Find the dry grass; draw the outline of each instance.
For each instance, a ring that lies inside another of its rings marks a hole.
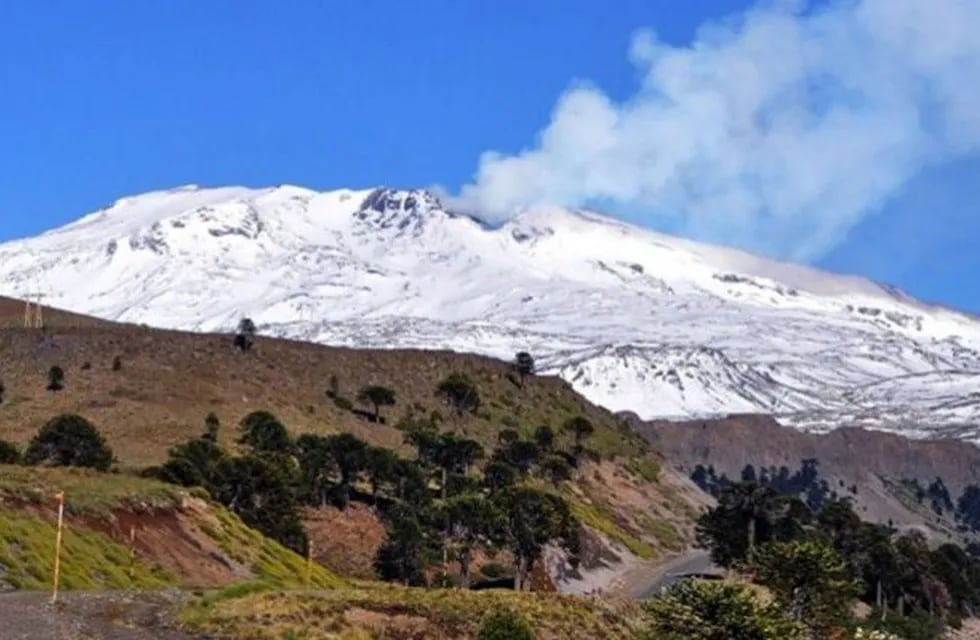
[[[627,455],[647,449],[643,439],[622,428],[614,416],[585,402],[562,379],[534,377],[523,391],[510,382],[508,364],[479,356],[440,352],[394,350],[378,351],[337,348],[283,340],[260,339],[254,352],[244,356],[233,349],[230,336],[180,333],[116,325],[107,327],[53,328],[43,333],[19,329],[0,330],[0,377],[6,385],[5,401],[0,407],[0,434],[23,445],[50,417],[67,412],[79,413],[95,423],[105,435],[124,466],[143,466],[162,462],[169,447],[201,433],[206,414],[214,411],[224,423],[223,438],[233,440],[235,425],[252,410],[271,410],[295,432],[350,432],[379,445],[401,448],[402,434],[390,425],[410,411],[420,415],[440,412],[444,428],[457,430],[492,445],[499,430],[510,424],[527,433],[543,423],[558,428],[567,419],[582,412],[598,426],[592,445],[605,455]],[[336,406],[326,393],[335,375],[342,396],[353,401],[361,387],[372,383],[395,389],[398,403],[385,412],[389,425],[371,424]],[[438,381],[457,370],[473,378],[485,403],[478,413],[457,418],[433,395]],[[45,390],[47,370],[56,364],[66,371],[66,387],[58,393]],[[111,365],[116,355],[122,359],[122,370],[113,372]]]
[[[340,348],[260,337],[254,351],[246,356],[233,349],[231,336],[185,333],[101,322],[67,314],[48,313],[49,327],[43,332],[18,328],[0,329],[0,378],[7,388],[0,410],[0,437],[24,445],[50,418],[65,412],[79,413],[94,423],[107,439],[124,469],[139,468],[163,462],[170,447],[202,433],[205,415],[213,411],[222,421],[221,441],[232,447],[240,420],[254,410],[271,410],[296,434],[350,432],[370,442],[411,455],[394,423],[408,414],[442,416],[442,428],[467,434],[492,449],[502,428],[512,427],[528,435],[538,426],[549,425],[557,430],[571,417],[584,414],[597,428],[588,445],[603,457],[602,473],[594,478],[589,470],[576,481],[592,525],[646,556],[677,545],[676,526],[666,526],[658,520],[684,520],[687,514],[662,510],[658,505],[671,504],[670,471],[644,440],[609,412],[589,403],[557,377],[531,377],[523,390],[513,382],[510,364],[476,355],[414,350],[371,350]],[[339,407],[327,394],[335,377],[339,396],[353,401],[363,385],[384,385],[396,391],[397,404],[382,411],[389,424],[372,424]],[[452,372],[463,372],[475,382],[483,402],[479,412],[457,417],[433,394],[437,383]],[[67,372],[64,391],[46,391],[46,371],[55,364]],[[17,303],[0,304],[0,322],[6,309],[7,326],[17,326],[24,309]],[[570,438],[562,434],[558,446],[571,446]],[[114,358],[121,358],[122,369],[113,372]],[[682,538],[690,530],[681,525]]]
[[[641,623],[639,609],[628,605],[614,606],[602,600],[552,594],[533,594],[497,591],[424,590],[377,584],[363,584],[355,587],[324,592],[272,592],[247,594],[242,597],[227,597],[221,593],[185,610],[183,621],[189,626],[220,638],[259,640],[280,640],[284,638],[301,638],[305,640],[322,640],[342,638],[383,638],[391,640],[405,640],[423,638],[448,638],[467,640],[474,638],[482,618],[494,609],[505,608],[518,612],[531,624],[538,640],[564,640],[570,638],[601,638],[605,640],[636,639]]]

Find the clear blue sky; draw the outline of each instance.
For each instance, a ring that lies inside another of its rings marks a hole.
[[[393,0],[323,1],[194,0],[7,0],[0,11],[0,240],[31,235],[65,223],[125,195],[190,183],[205,185],[290,183],[321,189],[389,184],[399,186],[442,184],[454,190],[473,178],[481,152],[491,148],[513,154],[534,143],[564,90],[584,78],[618,101],[635,92],[640,74],[626,56],[635,30],[650,26],[669,44],[685,46],[703,22],[751,6],[740,0]],[[865,217],[839,246],[815,262],[828,268],[862,273],[903,287],[919,297],[980,311],[980,218],[980,161],[967,157],[933,168],[908,183],[879,213]]]

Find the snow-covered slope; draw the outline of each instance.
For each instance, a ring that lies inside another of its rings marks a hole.
[[[268,189],[186,187],[125,198],[68,226],[29,240],[0,244],[0,294],[22,296],[42,289],[48,304],[116,320],[203,331],[233,329],[242,316],[251,316],[265,333],[345,345],[446,348],[510,358],[516,350],[531,350],[543,370],[559,373],[591,399],[614,410],[631,410],[646,418],[764,411],[804,427],[821,429],[854,423],[919,435],[940,432],[980,441],[980,320],[920,303],[863,279],[834,275],[658,234],[585,212],[540,207],[518,212],[510,222],[493,228],[449,211],[429,192],[388,190],[319,192],[283,185]]]

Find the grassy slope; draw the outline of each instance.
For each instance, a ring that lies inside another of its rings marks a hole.
[[[118,588],[151,588],[169,585],[214,586],[249,578],[282,587],[301,587],[305,581],[305,563],[302,558],[245,526],[237,517],[222,508],[168,485],[119,474],[101,474],[75,469],[44,469],[0,466],[0,583],[21,589],[42,589],[50,585],[56,525],[54,492],[64,490],[66,511],[61,583],[65,589]],[[312,586],[337,587],[344,583],[317,565],[310,576]],[[131,565],[128,538],[130,524],[139,532],[135,561]]]
[[[0,377],[6,385],[5,403],[0,404],[0,437],[24,444],[52,416],[66,412],[80,413],[95,423],[107,438],[125,469],[162,462],[170,446],[200,434],[206,413],[215,412],[225,426],[221,437],[228,446],[235,436],[234,426],[252,410],[272,410],[295,432],[333,433],[343,431],[411,455],[394,423],[411,412],[417,415],[443,414],[443,429],[460,431],[492,447],[500,430],[510,426],[528,434],[542,424],[557,428],[569,418],[583,413],[597,428],[589,444],[615,466],[615,474],[586,472],[572,496],[578,513],[591,525],[645,558],[674,547],[690,536],[689,496],[664,480],[660,456],[612,414],[590,404],[558,377],[534,377],[521,390],[511,381],[509,364],[482,357],[445,352],[334,348],[286,340],[260,339],[254,353],[245,356],[233,350],[229,336],[182,333],[82,320],[68,314],[58,322],[52,319],[46,332],[18,329],[0,330]],[[398,404],[385,410],[389,425],[370,424],[339,408],[326,394],[336,376],[340,396],[353,401],[362,385],[381,384],[396,390]],[[438,382],[454,370],[468,374],[478,386],[484,404],[477,414],[456,418],[432,393]],[[56,393],[45,391],[46,371],[55,364],[66,370],[66,389]],[[638,489],[628,504],[618,499],[622,484]],[[23,308],[8,305],[8,326]],[[122,371],[111,371],[114,357],[122,357]],[[569,446],[568,436],[562,436],[561,445]]]
[[[474,638],[482,617],[495,608],[507,608],[522,614],[533,627],[537,640],[554,640],[572,638],[601,638],[605,640],[624,640],[638,637],[639,611],[628,605],[615,607],[602,600],[549,594],[533,594],[498,591],[425,590],[375,584],[362,584],[347,589],[319,592],[269,592],[244,595],[238,589],[228,597],[221,593],[185,610],[183,623],[221,638],[260,640],[300,639],[307,640],[389,638],[448,638],[467,640]]]

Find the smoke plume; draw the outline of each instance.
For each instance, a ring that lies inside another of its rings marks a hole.
[[[905,183],[929,165],[968,156],[980,150],[980,0],[851,0],[810,7],[800,2],[771,2],[722,22],[704,25],[688,47],[669,46],[648,29],[634,34],[629,54],[642,79],[636,94],[619,103],[589,83],[576,83],[558,99],[549,123],[534,145],[516,154],[483,153],[473,182],[463,187],[456,204],[499,220],[525,205],[543,203],[592,207],[700,239],[737,245],[795,259],[814,259],[838,244],[857,220],[880,209]]]

